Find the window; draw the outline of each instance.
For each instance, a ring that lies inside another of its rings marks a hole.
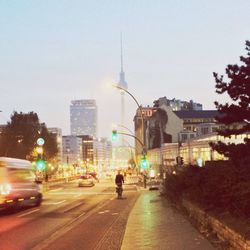
[[[8,169],[9,175],[9,181],[12,182],[29,182],[35,179],[34,175],[30,170],[22,169],[18,169],[10,168]]]
[[[208,134],[209,130],[208,127],[204,127],[202,128],[201,129],[201,133],[204,134]]]
[[[182,133],[181,138],[182,141],[186,141],[187,139],[187,134],[183,134]]]
[[[217,127],[212,127],[212,132],[217,132]]]

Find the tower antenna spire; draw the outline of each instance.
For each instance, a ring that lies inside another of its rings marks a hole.
[[[123,49],[122,36],[122,31],[120,34],[120,43],[121,49],[120,47],[121,51],[121,72],[123,72]]]

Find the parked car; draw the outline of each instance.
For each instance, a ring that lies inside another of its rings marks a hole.
[[[86,175],[88,174],[81,176],[78,181],[78,186],[81,187],[91,187],[95,185],[94,180],[94,178],[90,175]]]
[[[40,206],[42,199],[42,193],[40,187],[36,182],[32,164],[29,161],[20,159],[4,157],[0,157],[0,209],[5,209],[29,205]]]

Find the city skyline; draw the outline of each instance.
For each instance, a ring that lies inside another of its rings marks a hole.
[[[250,5],[248,1],[218,1],[207,2],[191,1],[187,3],[159,1],[109,1],[105,4],[101,4],[96,1],[45,1],[41,2],[21,1],[0,1],[0,30],[3,38],[1,42],[0,75],[1,104],[0,125],[9,120],[13,111],[24,112],[34,111],[38,114],[41,122],[45,122],[48,127],[61,127],[64,135],[70,134],[70,117],[68,107],[71,100],[78,99],[95,99],[99,108],[99,135],[109,137],[113,123],[120,123],[120,93],[114,89],[109,89],[105,87],[107,83],[117,83],[120,66],[120,31],[123,33],[124,67],[126,71],[126,79],[129,83],[130,87],[129,91],[137,98],[139,103],[145,106],[152,105],[153,101],[164,96],[170,99],[174,98],[188,101],[192,99],[196,102],[202,103],[204,109],[215,109],[213,102],[224,98],[215,94],[215,82],[212,76],[213,71],[224,74],[226,65],[240,62],[238,57],[245,54],[245,40],[249,39],[249,30],[248,26]],[[125,95],[126,101],[126,126],[132,128],[136,106],[129,96]]]

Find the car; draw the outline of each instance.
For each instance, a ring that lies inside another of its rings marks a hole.
[[[78,181],[78,186],[81,187],[91,187],[95,185],[94,180],[94,178],[90,175],[83,175],[82,177],[81,175]]]
[[[87,173],[92,176],[95,182],[99,182],[99,179],[96,172],[89,172],[91,173]]]
[[[148,183],[149,190],[159,190],[160,186],[160,180],[157,178],[153,177],[152,179],[151,177]]]
[[[0,157],[0,210],[26,206],[30,205],[37,206],[41,205],[42,199],[42,195],[41,188],[35,180],[35,176],[31,162],[26,160],[6,157]]]

